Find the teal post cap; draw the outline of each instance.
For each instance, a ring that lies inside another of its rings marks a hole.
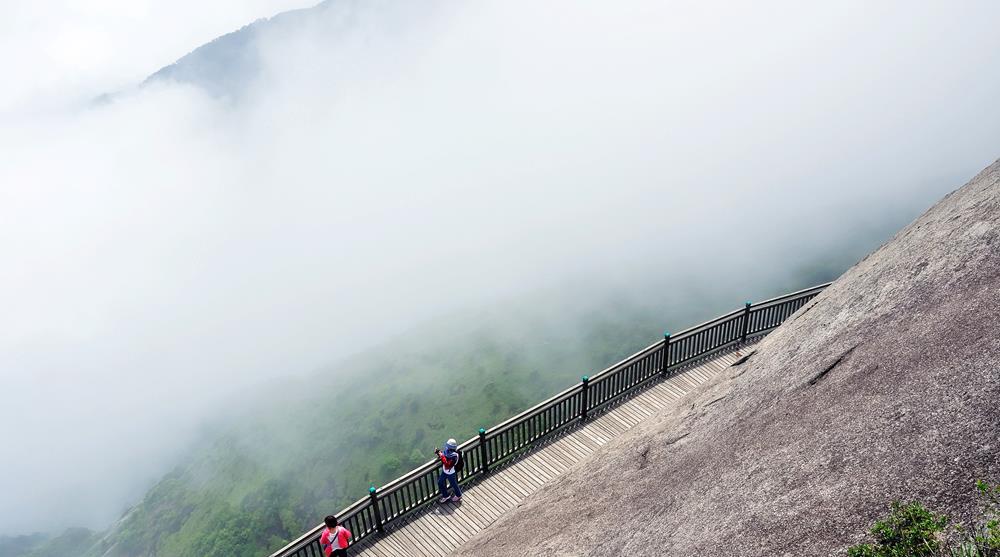
[[[585,382],[589,380],[589,377],[587,375],[583,375],[581,378],[581,380]]]
[[[750,306],[752,305],[750,301],[746,301],[745,304],[745,306]]]
[[[376,488],[372,485],[369,489],[369,493],[373,494],[376,492]]]
[[[672,334],[668,331],[664,331],[664,337],[670,337],[671,335]]]
[[[478,430],[480,434],[485,434],[486,432],[487,431],[483,428],[479,428],[479,430]]]

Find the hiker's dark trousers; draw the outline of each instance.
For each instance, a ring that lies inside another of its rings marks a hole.
[[[438,483],[439,487],[439,491],[441,498],[448,497],[448,484],[450,483],[454,493],[454,496],[461,496],[461,492],[458,481],[457,472],[452,474],[447,474],[442,471],[440,473]]]

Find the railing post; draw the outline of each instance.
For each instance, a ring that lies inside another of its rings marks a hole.
[[[588,376],[584,375],[581,379],[582,380],[581,403],[581,413],[580,418],[585,421],[587,419],[588,411],[588,402],[589,380]]]
[[[661,376],[665,378],[668,372],[670,356],[671,336],[669,331],[664,331],[664,349],[663,360],[661,368]]]
[[[743,315],[743,324],[741,338],[740,342],[744,343],[746,342],[749,330],[749,324],[750,314],[751,302],[747,301],[745,304]]]
[[[486,435],[486,430],[480,427],[479,432],[480,453],[481,467],[481,472],[485,474],[489,472],[489,459]]]
[[[377,498],[376,489],[373,484],[369,489],[370,500],[372,505],[377,532],[382,533],[384,530],[378,497]]]

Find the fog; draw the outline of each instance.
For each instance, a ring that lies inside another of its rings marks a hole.
[[[2,57],[8,76],[57,75],[9,89],[0,116],[0,430],[5,456],[0,467],[0,534],[108,524],[167,468],[221,402],[266,380],[306,373],[444,314],[544,289],[584,283],[594,292],[738,292],[781,283],[804,266],[885,241],[888,234],[998,157],[1000,78],[993,72],[1000,49],[996,3],[840,3],[760,2],[741,7],[719,2],[424,2],[340,0],[317,12],[315,24],[271,27],[257,42],[263,70],[239,98],[213,98],[196,85],[158,82],[136,88],[141,78],[206,41],[226,17],[194,30],[195,3],[164,3],[152,11],[163,27],[134,38],[144,49],[112,48],[100,68],[68,71],[42,56],[35,69]],[[97,83],[119,92],[110,103],[81,105]],[[301,7],[301,3],[259,1],[252,9]],[[118,82],[135,74],[136,61],[151,64],[126,87]],[[21,31],[2,45],[12,48],[30,32]],[[172,45],[172,56],[162,61],[161,44]]]
[[[0,64],[4,86],[0,88],[0,113],[12,110],[34,113],[80,102],[139,82],[155,69],[170,63],[197,45],[234,30],[256,19],[273,15],[277,11],[304,7],[313,4],[313,0],[215,0],[209,4],[196,0],[91,0],[84,2],[73,0],[48,0],[41,2],[26,0],[5,0],[0,6]]]

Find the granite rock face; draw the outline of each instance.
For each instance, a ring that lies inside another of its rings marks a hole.
[[[892,500],[917,500],[958,520],[967,520],[979,511],[973,483],[980,478],[1000,484],[1000,160],[941,201],[854,267],[754,348],[753,356],[708,386],[687,396],[676,410],[634,428],[475,537],[459,553],[468,556],[569,555],[688,556],[774,556],[843,555],[847,546],[862,541],[871,522],[885,515]]]

